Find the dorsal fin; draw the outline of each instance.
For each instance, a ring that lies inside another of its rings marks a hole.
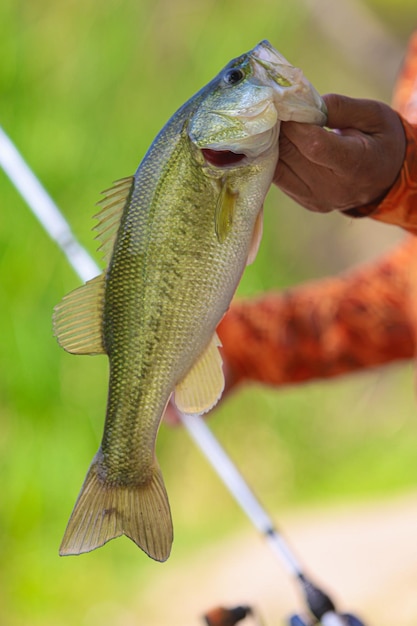
[[[185,377],[175,388],[174,400],[177,407],[181,412],[188,414],[202,414],[208,411],[217,403],[221,396],[224,388],[224,376],[222,368],[222,358],[219,352],[219,347],[221,344],[216,332],[212,338],[210,343],[206,349],[193,366]]]
[[[134,183],[134,177],[130,176],[119,180],[114,183],[112,187],[102,192],[104,196],[97,204],[102,208],[94,217],[99,220],[93,230],[97,231],[96,239],[100,240],[100,245],[98,251],[102,253],[104,261],[108,263],[113,249],[123,209],[130,200],[132,194]]]
[[[103,319],[105,276],[104,272],[66,295],[55,308],[53,318],[54,332],[60,345],[67,351],[76,354],[104,354],[105,350],[102,327]]]

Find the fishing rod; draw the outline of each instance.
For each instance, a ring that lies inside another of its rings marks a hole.
[[[312,615],[324,626],[361,626],[360,621],[350,622],[348,616],[339,615],[331,598],[308,578],[288,543],[277,530],[268,514],[249,487],[244,478],[205,422],[201,417],[179,413],[180,418],[189,435],[206,457],[244,512],[258,531],[263,535],[275,554],[282,562],[291,576],[295,579],[301,588],[308,608]],[[81,280],[85,282],[100,274],[100,268],[85,249],[77,240],[70,227],[60,210],[23,158],[9,137],[0,126],[0,165],[8,177],[51,238],[56,242]],[[292,621],[290,626],[306,626],[303,621]],[[302,619],[295,616],[295,620]]]
[[[307,607],[313,616],[324,626],[361,626],[359,621],[353,622],[350,615],[343,616],[338,613],[334,604],[329,595],[312,582],[305,572],[288,543],[277,529],[269,515],[256,497],[239,470],[212,432],[205,421],[200,416],[180,414],[181,420],[193,440],[203,453],[241,508],[255,527],[267,541],[274,553],[281,561],[289,573],[296,581],[302,590]],[[307,626],[301,621],[297,622],[293,621],[291,626]]]

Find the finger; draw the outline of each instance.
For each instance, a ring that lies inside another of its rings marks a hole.
[[[327,213],[332,211],[335,207],[324,202],[319,201],[315,194],[313,189],[309,186],[308,182],[300,179],[294,171],[285,164],[281,164],[277,169],[273,182],[288,196],[298,204],[310,211],[322,213]]]
[[[323,202],[317,203],[315,187],[322,187],[321,181],[323,177],[323,169],[310,161],[303,155],[289,142],[284,139],[282,152],[283,156],[279,158],[273,181],[282,191],[306,209],[325,213],[331,211],[335,207]],[[327,175],[325,171],[324,180],[326,180]]]
[[[309,187],[288,164],[279,161],[276,170],[273,181],[281,190],[294,199],[296,199],[298,203],[304,205],[302,198],[307,198],[309,194]]]
[[[388,106],[380,102],[368,99],[356,99],[336,94],[328,94],[323,96],[328,112],[327,127],[334,129],[342,129],[353,128],[367,134],[372,134],[376,132],[380,132],[391,122],[389,121],[391,111]]]
[[[355,168],[354,161],[361,163],[360,158],[368,159],[362,162],[362,169],[371,168],[377,166],[379,170],[379,176],[375,182],[380,188],[381,193],[389,188],[397,176],[403,162],[406,146],[404,129],[399,115],[389,106],[381,102],[370,100],[358,100],[334,94],[323,96],[329,109],[329,126],[341,128],[340,134],[342,139],[350,139],[352,143],[346,143],[345,145],[352,147],[351,160],[351,167]],[[385,182],[381,187],[381,181]]]
[[[357,160],[359,155],[363,149],[364,138],[360,133],[354,132],[346,134],[341,134],[321,128],[321,127],[291,122],[284,122],[281,127],[282,139],[286,139],[295,147],[299,154],[303,155],[306,159],[312,163],[326,168],[332,171],[340,172],[347,168],[350,168]]]
[[[341,129],[340,133],[329,131],[316,126],[292,123],[283,123],[281,132],[304,154],[312,161],[323,166],[340,171],[344,168],[352,168],[366,149],[366,144],[372,135],[385,133],[395,124],[400,124],[398,117],[387,105],[376,101],[355,99],[335,94],[329,94],[324,97],[328,111],[328,127],[332,129]]]
[[[311,162],[299,148],[296,143],[289,140],[285,134],[281,135],[279,143],[279,157],[276,170],[275,182],[281,186],[281,182],[285,185],[286,178],[296,179],[299,183],[313,175],[316,168],[315,164]],[[297,126],[300,124],[294,124]]]

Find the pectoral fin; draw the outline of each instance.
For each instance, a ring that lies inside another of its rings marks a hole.
[[[233,192],[229,187],[226,179],[223,178],[221,182],[221,191],[217,202],[215,214],[215,230],[217,238],[220,243],[224,243],[233,223],[234,214],[238,192]]]
[[[102,327],[104,300],[105,274],[103,273],[66,295],[55,308],[53,318],[54,332],[60,345],[67,351],[76,354],[105,354]]]
[[[251,246],[249,252],[247,260],[246,265],[250,265],[255,261],[259,248],[262,239],[263,231],[263,206],[257,216],[254,229],[252,236]]]
[[[221,344],[216,332],[209,345],[182,381],[176,386],[174,399],[177,407],[181,412],[188,414],[202,414],[208,411],[217,403],[221,396],[224,388],[224,376],[222,368],[222,359],[218,348]]]

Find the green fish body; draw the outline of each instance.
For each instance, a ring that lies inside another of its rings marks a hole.
[[[177,111],[156,138],[134,176],[117,182],[104,196],[97,229],[107,266],[102,274],[65,297],[54,311],[54,328],[59,342],[67,351],[77,354],[108,354],[110,366],[109,392],[103,440],[90,468],[66,530],[60,551],[64,555],[88,552],[125,533],[151,557],[162,562],[169,557],[173,534],[168,498],[155,454],[156,435],[166,406],[172,394],[178,408],[185,413],[200,414],[212,409],[222,394],[224,381],[216,327],[228,308],[246,264],[254,259],[262,234],[262,204],[271,183],[278,158],[279,121],[288,119],[323,124],[326,118],[323,102],[307,80],[266,42],[261,42],[255,49],[229,63],[221,73]]]

